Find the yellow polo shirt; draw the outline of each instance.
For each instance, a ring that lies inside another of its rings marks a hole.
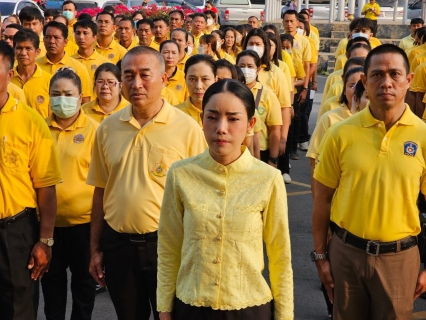
[[[133,38],[132,42],[131,43],[127,48],[120,44],[122,47],[128,51],[137,46],[139,46],[139,39],[137,38]]]
[[[163,87],[161,93],[161,97],[165,99],[167,102],[173,106],[175,106],[179,104],[179,101],[174,91],[173,91],[167,87]]]
[[[7,86],[7,90],[9,94],[20,102],[25,105],[28,105],[26,99],[24,91],[15,84],[11,82],[9,82],[9,83]]]
[[[291,107],[291,102],[289,86],[287,79],[283,72],[276,66],[272,62],[270,65],[271,67],[269,71],[265,71],[265,65],[262,66],[258,75],[258,81],[263,85],[271,89],[277,96],[280,103],[281,107]]]
[[[196,107],[191,103],[190,97],[188,97],[184,102],[175,106],[177,108],[188,115],[198,123],[201,128],[203,127],[201,115],[202,111]]]
[[[234,58],[223,50],[222,49],[219,53],[220,57],[218,58],[223,59],[224,59],[231,63],[231,64],[235,65],[236,63],[236,62],[235,58]]]
[[[410,64],[411,64],[414,58],[419,55],[425,52],[426,50],[426,43],[419,46],[413,48],[410,52],[408,56],[408,57]]]
[[[164,312],[172,310],[175,297],[193,306],[209,307],[218,310],[235,310],[265,304],[273,299],[274,319],[293,319],[293,274],[291,263],[290,241],[288,222],[287,196],[281,173],[277,170],[253,157],[246,148],[242,147],[242,155],[234,162],[226,166],[221,165],[212,158],[208,150],[196,157],[181,161],[173,165],[168,174],[158,234],[158,293],[157,310]],[[263,244],[265,244],[269,259],[270,287],[262,274],[264,267],[264,253]]]
[[[283,125],[282,120],[281,107],[279,102],[274,92],[257,81],[255,85],[251,90],[253,94],[255,101],[257,96],[258,91],[263,87],[257,111],[260,119],[261,130],[259,132],[259,144],[260,150],[264,151],[269,149],[269,126],[279,126]]]
[[[194,46],[193,50],[192,55],[194,55],[198,53],[198,47],[200,44],[200,39],[202,35],[203,37],[204,33],[202,32],[197,36],[193,35],[194,39]]]
[[[335,63],[335,66],[334,71],[342,70],[348,59],[346,55],[347,54],[341,54],[337,59]]]
[[[83,105],[82,108],[87,116],[94,120],[95,122],[100,123],[107,117],[122,109],[128,105],[129,105],[129,103],[125,98],[121,96],[120,101],[116,108],[109,112],[110,113],[105,113],[100,107],[98,101],[98,99],[93,100]]]
[[[309,37],[306,37],[308,40],[310,44],[311,52],[311,58],[310,63],[313,64],[318,62],[318,53],[316,47],[316,45],[313,39]]]
[[[318,38],[320,37],[318,29],[314,25],[310,24],[309,23],[310,27],[310,31],[315,33],[318,37]]]
[[[69,41],[68,41],[67,45],[66,45],[64,50],[69,56],[73,56],[74,55],[78,52],[79,48],[75,42]]]
[[[37,65],[44,71],[52,75],[53,76],[57,70],[63,67],[69,67],[73,69],[79,76],[81,80],[82,86],[82,97],[91,97],[93,92],[93,82],[89,81],[91,79],[87,70],[85,66],[81,63],[75,59],[71,58],[66,52],[63,57],[60,61],[56,63],[52,63],[46,56],[36,59]]]
[[[296,77],[296,74],[295,67],[293,59],[293,55],[289,54],[287,51],[283,50],[282,51],[282,60],[286,65],[287,63],[288,69],[289,67],[291,78]]]
[[[413,47],[415,39],[411,35],[405,36],[407,37],[402,38],[399,44],[399,47],[405,51],[406,50]]]
[[[347,53],[346,52],[346,48],[348,41],[348,39],[347,38],[343,38],[339,43],[335,53],[335,55],[336,59],[339,55]],[[370,41],[371,48],[373,49],[381,44],[380,40],[374,37],[370,37],[369,41]]]
[[[292,51],[294,56],[295,55],[304,62],[311,62],[312,58],[311,46],[309,40],[305,37],[297,33],[294,36],[293,45]]]
[[[325,102],[327,94],[333,84],[337,82],[342,82],[343,85],[342,74],[343,76],[343,69],[341,69],[330,74],[327,78],[324,88],[323,93],[324,93],[322,97],[321,104],[322,104]]]
[[[106,118],[100,125],[96,134],[95,142],[87,180],[87,184],[105,189],[103,202],[105,215],[104,220],[116,231],[122,233],[145,233],[157,231],[167,173],[174,162],[199,154],[205,150],[206,142],[201,128],[187,116],[163,100],[163,106],[157,115],[142,127],[133,116],[131,105]]]
[[[321,105],[319,110],[318,113],[317,123],[319,122],[321,118],[326,112],[340,107],[339,97],[333,96],[332,97],[326,100],[323,105]]]
[[[319,155],[314,173],[314,179],[330,188],[336,189],[331,206],[331,220],[341,227],[361,238],[387,242],[404,238],[408,236],[415,236],[420,232],[419,213],[416,203],[420,191],[426,195],[426,139],[426,124],[419,118],[413,114],[407,104],[405,111],[400,119],[387,131],[383,122],[374,118],[368,106],[363,110],[331,128]]]
[[[380,7],[377,3],[371,4],[369,2],[365,4],[362,9],[362,12],[364,12],[366,13],[365,14],[365,18],[367,18],[371,20],[377,20],[378,18],[378,17],[375,13],[368,11],[370,12],[366,12],[365,11],[368,9],[375,9],[375,12],[379,14],[380,14]]]
[[[293,62],[295,71],[295,78],[297,79],[301,79],[305,77],[306,75],[305,71],[303,67],[302,61],[296,57],[295,57]]]
[[[101,64],[106,63],[110,63],[110,60],[109,60],[100,54],[95,50],[94,51],[90,56],[86,58],[81,56],[78,52],[74,55],[71,57],[73,58],[85,66],[90,76],[90,78],[92,86],[94,85],[94,75],[96,70]]]
[[[56,187],[57,207],[57,211],[55,227],[67,227],[91,222],[91,214],[92,208],[94,187],[87,185],[86,180],[89,168],[96,130],[99,124],[88,116],[80,108],[80,113],[74,123],[66,129],[62,129],[57,123],[53,114],[45,120],[49,126],[52,137],[56,147],[63,179],[63,183]]]
[[[166,87],[174,92],[177,98],[179,103],[180,103],[184,102],[187,96],[188,96],[184,73],[177,68],[175,74],[170,78],[168,78]]]
[[[182,60],[178,63],[177,67],[178,67],[180,71],[184,72],[185,64],[186,62],[189,58],[188,54],[185,53],[185,54]]]
[[[278,60],[279,66],[278,66],[281,71],[283,72],[286,77],[287,81],[289,88],[288,86],[289,91],[293,91],[294,89],[292,85],[292,81],[291,80],[292,76],[291,75],[290,70],[287,64],[280,60]],[[272,60],[271,63],[273,63]]]
[[[98,43],[99,42],[96,42],[95,47],[96,51],[106,58],[112,63],[115,64],[123,58],[127,52],[127,50],[116,42],[117,41],[112,40],[110,44],[105,48],[101,48]]]
[[[410,64],[410,72],[415,72],[415,71],[417,67],[418,66],[424,62],[426,62],[426,50],[421,53],[415,56]]]
[[[310,32],[311,31],[308,37],[308,38],[312,40],[315,46],[315,50],[318,51],[319,51],[320,40],[318,35],[314,32],[313,32],[311,28]],[[317,31],[318,33],[318,30]]]
[[[409,90],[413,92],[426,92],[426,72],[425,74],[426,68],[426,62],[425,62],[421,64],[415,69],[415,70],[413,79],[411,83],[410,88]]]
[[[154,49],[159,52],[160,50],[160,45],[158,44],[153,40],[152,40],[149,46],[150,47]]]
[[[327,130],[334,124],[344,120],[348,118],[352,115],[348,107],[344,103],[338,108],[328,111],[322,115],[315,127],[314,131],[311,136],[308,149],[306,153],[306,157],[309,158],[316,159],[319,154],[319,148],[322,141]]]
[[[326,94],[326,96],[325,100],[327,100],[335,96],[336,100],[339,100],[344,88],[344,85],[343,80],[339,80],[341,81],[335,81],[337,82],[333,84]]]
[[[24,83],[20,77],[18,71],[17,67],[14,68],[15,73],[11,80],[12,83],[23,89],[28,105],[35,110],[44,118],[45,118],[51,114],[51,111],[49,107],[50,100],[49,99],[49,91],[51,75],[44,71],[36,64],[36,69],[33,75]]]
[[[35,189],[58,185],[61,181],[61,174],[56,151],[50,132],[43,118],[34,110],[9,95],[7,102],[0,111],[0,220],[15,215],[28,207],[37,208],[37,198]]]
[[[38,56],[36,57],[41,57],[45,55],[46,55],[46,51],[44,43],[44,37],[42,32],[39,36],[40,40],[39,46],[40,52]]]
[[[77,18],[71,19],[73,20],[68,21],[68,40],[75,43],[74,29],[73,27],[76,22],[77,22]]]

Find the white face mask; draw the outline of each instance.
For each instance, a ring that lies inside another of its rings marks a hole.
[[[237,35],[236,38],[236,42],[237,44],[241,43],[242,39],[242,36]]]
[[[285,49],[285,51],[291,55],[292,55],[292,49]]]
[[[204,47],[200,46],[198,48],[198,54],[204,54]]]
[[[304,35],[305,33],[304,29],[298,28],[296,30],[299,35]]]
[[[369,34],[363,33],[359,32],[361,33],[355,33],[352,35],[352,39],[354,39],[358,37],[363,37],[368,40],[369,40],[370,36]]]
[[[214,21],[213,19],[207,19],[207,26],[209,26],[213,25]]]
[[[221,44],[222,43],[218,42],[216,44],[216,49],[219,53],[221,50]]]
[[[192,53],[193,49],[193,47],[188,46],[187,49],[187,54],[189,57]]]
[[[248,46],[247,45],[246,50],[251,50],[256,52],[259,56],[259,58],[263,58],[262,57],[264,53],[264,47],[256,46]]]
[[[248,68],[241,68],[241,70],[244,75],[246,82],[246,84],[249,84],[256,80],[257,74],[256,75],[257,70],[256,69]]]

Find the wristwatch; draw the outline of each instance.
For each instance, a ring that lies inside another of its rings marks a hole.
[[[302,92],[304,90],[308,90],[308,87],[303,87]]]
[[[52,247],[54,243],[54,239],[52,238],[40,238],[39,241],[45,244],[50,247]]]
[[[311,261],[316,262],[314,261],[320,260],[327,259],[327,253],[321,254],[319,254],[314,251],[313,250],[310,254]]]
[[[279,158],[277,157],[269,157],[269,161],[270,161],[275,164],[277,165],[279,161]]]

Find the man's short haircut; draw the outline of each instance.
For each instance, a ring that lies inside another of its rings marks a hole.
[[[196,17],[200,17],[204,18],[205,21],[207,21],[206,15],[204,13],[198,12],[196,12],[192,14],[193,21]]]
[[[419,24],[424,25],[424,20],[421,18],[413,18],[412,20],[411,18],[410,25]]]
[[[87,20],[83,19],[85,20],[80,20],[76,22],[73,26],[74,33],[75,31],[76,33],[77,27],[79,27],[86,29],[90,29],[92,32],[94,37],[95,36],[96,36],[98,31],[96,23],[91,20]]]
[[[176,13],[180,15],[182,20],[184,20],[185,16],[184,18],[184,13],[180,10],[174,10],[169,13],[169,18],[172,14],[176,14]]]
[[[128,21],[131,25],[134,30],[134,22],[130,17],[126,16],[122,18],[119,22],[119,25],[121,22]]]
[[[260,20],[255,16],[251,16],[246,20],[251,20],[249,19],[254,18],[258,21]]]
[[[136,46],[127,52],[122,61],[128,57],[134,55],[151,55],[155,56],[157,60],[160,65],[160,72],[163,73],[165,72],[165,63],[161,53],[154,49],[150,47],[146,46]]]
[[[344,66],[343,70],[343,74],[345,74],[349,68],[350,68],[353,66],[362,66],[362,68],[365,64],[365,59],[360,57],[355,57],[348,59]]]
[[[207,16],[208,14],[212,16],[213,19],[216,19],[216,13],[210,10],[208,10],[203,13]]]
[[[104,11],[111,12],[109,13],[115,14],[115,10],[114,6],[110,5],[108,5],[104,7],[103,10]]]
[[[63,39],[68,39],[68,30],[67,26],[62,23],[56,21],[52,21],[43,26],[43,34],[45,37],[46,32],[49,27],[56,28],[60,30],[61,30],[62,36],[65,38]]]
[[[82,13],[78,16],[77,20],[79,21],[84,20],[88,20],[92,21],[92,16],[91,18],[90,14],[86,13]]]
[[[154,28],[154,24],[153,20],[152,20],[148,18],[144,19],[142,19],[138,21],[136,25],[138,30],[140,25],[146,24],[149,25],[151,30],[155,29]]]
[[[154,24],[159,21],[160,21],[164,22],[167,27],[168,25],[168,21],[163,17],[157,17],[153,19]]]
[[[286,15],[295,15],[297,21],[298,19],[298,12],[295,10],[287,10],[283,15],[283,21]]]
[[[5,64],[7,72],[8,71],[12,69],[13,69],[14,61],[14,50],[6,41],[2,40],[0,40],[0,54],[2,57],[3,63]]]
[[[10,28],[17,29],[15,30],[21,31],[25,29],[21,26],[21,25],[13,23],[14,24],[10,24],[6,26],[6,29]]]
[[[65,0],[67,1],[64,1],[61,7],[63,9],[64,6],[69,4],[73,4],[76,11],[77,11],[77,6],[74,2],[70,0]]]
[[[181,28],[176,28],[172,30],[171,33],[171,37],[173,33],[176,32],[181,32],[185,34],[185,40],[187,43],[188,39],[188,33],[185,29]]]
[[[44,18],[39,9],[38,9],[34,7],[25,7],[20,11],[19,16],[19,20],[23,23],[24,21],[28,21],[29,22],[35,20],[39,20],[43,25],[44,21]]]
[[[30,41],[35,49],[39,49],[40,44],[40,40],[39,35],[30,29],[24,29],[20,31],[19,31],[15,34],[13,39],[14,47],[15,48],[18,43],[21,43],[26,41]]]
[[[365,28],[371,29],[370,30],[372,33],[374,29],[374,26],[371,20],[367,18],[356,18],[350,23],[349,28],[349,30],[352,31],[356,29],[356,28],[360,29]]]
[[[53,18],[53,19],[57,17],[59,15],[59,11],[55,9],[46,9],[44,13],[44,17],[48,17],[52,16]]]
[[[103,15],[107,15],[110,16],[114,24],[115,20],[114,19],[114,15],[111,13],[107,11],[104,11],[100,12],[98,15],[97,13],[96,20],[100,19],[99,18],[99,16]]]
[[[370,67],[372,57],[378,55],[391,53],[392,54],[400,55],[403,58],[405,70],[406,70],[406,74],[408,75],[410,71],[409,61],[407,56],[404,50],[395,45],[391,44],[384,44],[377,47],[370,51],[366,58],[364,66],[364,71],[365,75],[367,75],[369,67]]]

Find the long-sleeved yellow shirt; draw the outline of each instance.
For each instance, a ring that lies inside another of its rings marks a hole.
[[[282,176],[278,171],[251,156],[248,150],[242,147],[243,152],[239,159],[227,166],[220,165],[211,157],[208,149],[202,154],[173,164],[168,172],[159,225],[157,309],[161,312],[172,312],[174,296],[185,303],[194,306],[203,306],[221,310],[233,310],[262,305],[274,299],[275,320],[293,319],[293,280],[288,223],[287,198]],[[262,275],[264,267],[263,242],[265,242],[269,261],[271,289]]]

